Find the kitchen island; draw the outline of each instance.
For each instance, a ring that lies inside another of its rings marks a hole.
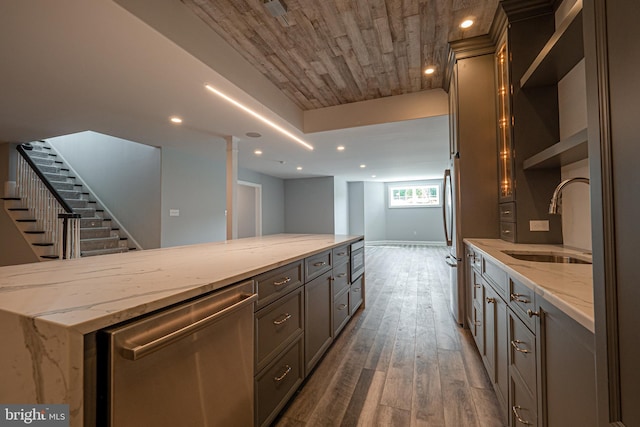
[[[40,403],[66,403],[70,405],[71,426],[83,426],[85,405],[83,388],[92,381],[85,377],[86,337],[101,329],[230,285],[338,246],[361,240],[361,236],[283,234],[261,237],[71,260],[64,260],[0,268],[0,338],[3,348],[0,357],[0,402],[21,404]]]

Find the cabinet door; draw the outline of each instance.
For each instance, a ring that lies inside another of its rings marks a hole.
[[[321,357],[332,341],[332,332],[333,296],[331,283],[332,271],[328,271],[305,285],[305,375],[308,375]]]
[[[486,286],[484,297],[485,337],[485,351],[483,357],[484,362],[497,395],[499,401],[504,410],[506,410],[508,399],[508,341],[507,318],[507,306],[505,302],[490,286]]]
[[[546,427],[576,426],[587,427],[597,425],[594,341],[594,334],[545,301],[541,301],[539,309],[539,319],[537,323],[537,338],[539,342],[537,359],[540,372],[541,396],[545,399],[539,409]],[[539,397],[539,402],[544,400]]]

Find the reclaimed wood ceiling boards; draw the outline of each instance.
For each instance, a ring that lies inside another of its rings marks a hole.
[[[303,110],[313,109],[442,87],[447,59],[447,42],[488,33],[499,0],[284,0],[288,10],[284,19],[271,16],[264,6],[262,0],[180,0],[240,53]],[[472,18],[476,23],[465,31],[458,26],[466,18]],[[435,66],[435,73],[427,77],[423,71],[428,66]]]

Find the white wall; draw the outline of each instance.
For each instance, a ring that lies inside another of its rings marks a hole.
[[[334,177],[334,234],[345,235],[349,234],[349,214],[348,191],[348,185],[346,180]]]
[[[161,195],[160,186],[160,149],[93,132],[89,131],[53,138],[47,140],[63,157],[121,224],[144,249],[156,248],[160,246],[161,219],[160,214]]]
[[[162,148],[162,204],[161,211],[162,223],[161,246],[165,247],[226,240],[226,234],[226,149],[225,145],[213,143],[205,149],[196,151],[179,150],[174,148]],[[179,209],[180,216],[169,217],[169,209]]]
[[[397,241],[444,242],[442,207],[422,207],[400,208],[389,208],[388,203],[388,192],[389,186],[407,184],[435,184],[441,186],[442,180],[430,180],[426,181],[398,182],[385,184],[386,230],[386,240]]]
[[[334,234],[334,177],[322,177],[320,178],[290,179],[284,180],[285,196],[285,233],[305,233]]]
[[[39,260],[6,211],[4,206],[0,206],[0,266],[14,265],[35,262]],[[8,181],[15,181],[15,171],[10,171],[11,162],[15,162],[16,155],[15,144],[4,143],[0,143],[0,191],[4,197],[4,183]],[[5,201],[0,201],[3,205]]]
[[[262,235],[277,234],[285,232],[284,189],[284,180],[242,168],[238,168],[238,180],[262,185]]]
[[[586,184],[576,183],[564,188],[562,195],[562,217],[563,243],[568,246],[590,251],[592,249],[591,232],[590,197],[590,189]],[[585,64],[584,58],[558,84],[559,121],[560,129],[560,138],[564,139],[587,127]],[[562,167],[561,172],[561,179],[563,180],[574,177],[590,177],[590,173],[587,159]]]
[[[256,215],[256,194],[259,189],[253,186],[248,185],[238,184],[237,188],[238,230],[238,238],[251,237],[255,237],[257,234],[256,224],[257,220]]]

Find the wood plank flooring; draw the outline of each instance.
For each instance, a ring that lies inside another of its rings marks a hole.
[[[366,251],[366,309],[357,312],[295,397],[273,424],[278,427],[353,426],[373,426],[486,427],[503,426],[497,400],[470,333],[455,324],[448,308],[448,272],[444,259],[447,249],[442,246],[367,246]]]

